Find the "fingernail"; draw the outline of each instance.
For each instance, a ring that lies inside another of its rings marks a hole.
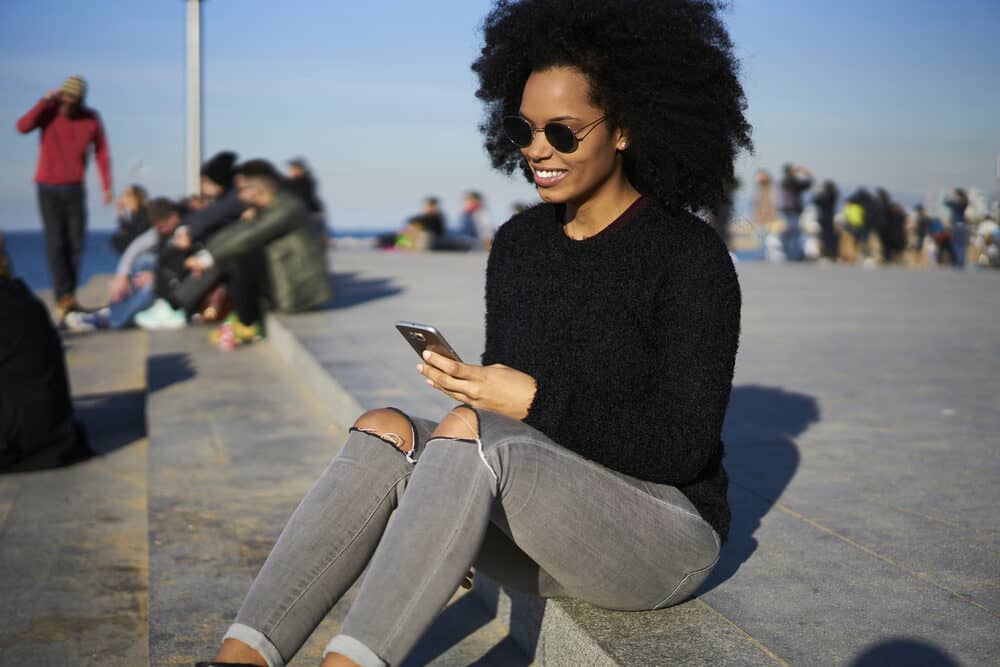
[[[429,379],[427,379],[426,382],[426,384],[433,386],[433,381]]]
[[[423,371],[423,364],[417,364],[416,367],[417,371],[422,373]]]
[[[430,356],[430,352],[426,350],[422,353],[422,357],[426,360],[428,360]]]

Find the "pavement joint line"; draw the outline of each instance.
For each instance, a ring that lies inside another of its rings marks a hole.
[[[973,598],[950,588],[929,577],[926,573],[919,572],[907,567],[893,559],[878,552],[792,509],[780,501],[772,500],[737,482],[731,482],[761,499],[772,502],[774,507],[862,551],[867,554],[884,562],[914,577],[939,589],[960,600],[968,603],[995,617],[1000,618],[1000,613],[984,605]]]
[[[973,527],[946,519],[930,515],[897,505],[893,503],[878,499],[878,502],[889,508],[925,519],[929,521],[943,524],[952,527],[966,530],[970,530],[978,536],[987,536],[994,535],[999,531],[993,530],[985,530]]]
[[[783,667],[790,667],[788,662],[784,660],[771,649],[754,637],[733,621],[705,601],[700,597],[696,597],[694,601],[701,604],[710,612],[718,617],[731,626],[744,636],[757,648],[779,665]]]

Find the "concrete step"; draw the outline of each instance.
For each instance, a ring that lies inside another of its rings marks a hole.
[[[0,665],[100,666],[129,667],[148,664],[147,529],[146,429],[144,421],[146,336],[143,332],[125,331],[98,336],[65,336],[64,344],[77,419],[83,422],[96,457],[65,467],[0,476]]]
[[[149,433],[150,656],[153,665],[184,664],[211,656],[290,513],[343,441],[346,432],[265,341],[228,354],[208,346],[203,328],[151,335],[149,363]],[[407,665],[524,665],[529,661],[505,638],[506,633],[474,595],[457,595],[408,660]],[[323,646],[336,632],[357,590],[353,588],[331,612],[293,661],[292,665],[318,664]]]

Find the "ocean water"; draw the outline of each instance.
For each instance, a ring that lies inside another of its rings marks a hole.
[[[44,233],[40,230],[20,231],[3,231],[7,252],[13,263],[15,275],[22,279],[34,290],[51,289],[51,279],[46,261]],[[82,262],[79,284],[84,285],[93,275],[113,272],[117,264],[118,256],[109,245],[113,230],[90,230],[87,234]],[[371,239],[384,231],[383,230],[334,230],[334,238]]]
[[[15,275],[25,281],[34,290],[47,289],[52,287],[46,258],[44,232],[39,231],[14,231],[4,232],[5,244],[8,255],[12,261]],[[84,285],[93,275],[113,272],[118,260],[118,256],[111,247],[109,241],[113,232],[109,230],[96,230],[88,232],[84,248],[79,284]]]

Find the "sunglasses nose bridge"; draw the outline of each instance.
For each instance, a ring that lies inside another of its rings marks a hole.
[[[534,160],[545,158],[552,153],[553,149],[546,135],[543,128],[531,128],[531,141],[528,146],[521,148],[528,157]]]

